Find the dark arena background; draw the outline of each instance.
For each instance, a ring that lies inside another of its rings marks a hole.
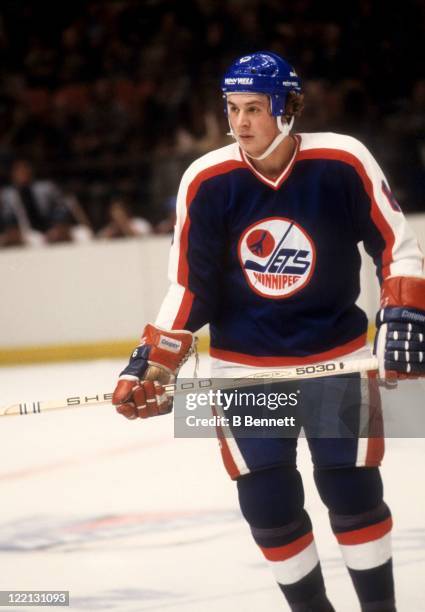
[[[215,438],[175,438],[173,415],[136,423],[119,417],[111,405],[79,407],[36,415],[1,417],[5,406],[27,402],[29,407],[58,398],[109,395],[145,324],[154,320],[168,286],[167,265],[175,218],[175,201],[181,176],[190,163],[208,151],[232,143],[219,84],[225,69],[236,57],[262,49],[282,54],[298,71],[305,95],[305,109],[293,128],[297,132],[340,132],[364,141],[383,169],[393,192],[425,251],[425,74],[424,69],[425,0],[382,1],[254,0],[144,0],[38,2],[3,0],[0,4],[0,481],[2,488],[0,531],[0,610],[21,610],[21,606],[3,606],[3,591],[69,590],[70,610],[113,612],[255,612],[287,609],[239,511],[236,490],[223,470]],[[419,433],[387,439],[383,474],[385,498],[393,510],[394,568],[399,612],[422,612],[425,608],[425,499],[420,480],[425,454],[425,442]],[[338,612],[358,612],[354,591],[330,529],[327,512],[316,492],[306,440],[300,438],[298,459],[329,595]],[[371,342],[379,295],[374,264],[360,247],[362,260],[360,306],[366,311]],[[199,331],[200,376],[209,376],[208,329]],[[399,403],[403,419],[409,422],[409,403]],[[191,378],[195,364],[190,359],[182,374]],[[265,253],[274,249],[271,235],[264,243]]]
[[[33,162],[39,176],[54,178],[68,191],[77,196],[95,230],[106,224],[108,203],[115,196],[123,197],[137,213],[156,225],[167,216],[170,198],[174,197],[183,168],[203,152],[229,142],[218,85],[224,69],[236,56],[260,49],[270,49],[285,56],[295,66],[304,84],[306,108],[296,127],[297,131],[333,131],[351,134],[365,142],[380,161],[405,212],[424,211],[424,128],[425,78],[422,57],[425,16],[424,0],[384,3],[371,0],[354,0],[349,6],[337,1],[221,0],[77,2],[63,4],[17,1],[0,3],[0,45],[2,64],[0,111],[1,182],[7,184],[9,163],[17,156],[25,156]]]

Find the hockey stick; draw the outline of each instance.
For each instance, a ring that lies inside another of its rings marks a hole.
[[[298,366],[287,368],[261,371],[235,378],[198,378],[177,380],[176,383],[165,386],[166,393],[171,396],[192,393],[204,392],[210,389],[231,389],[264,384],[268,382],[277,382],[281,380],[299,380],[334,375],[342,375],[351,373],[372,371],[378,369],[378,363],[376,357],[372,357],[359,360],[339,361],[329,361],[315,364]],[[113,394],[102,392],[90,395],[71,396],[58,400],[26,402],[0,407],[0,416],[24,415],[91,405],[104,405],[111,404]]]

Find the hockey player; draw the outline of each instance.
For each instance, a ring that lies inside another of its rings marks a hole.
[[[177,200],[177,219],[169,269],[171,284],[155,323],[146,326],[141,341],[121,375],[113,397],[118,412],[132,420],[167,413],[172,409],[161,385],[172,380],[193,348],[193,333],[206,323],[210,323],[212,365],[215,376],[240,375],[241,369],[289,366],[369,354],[366,345],[367,317],[355,304],[359,291],[360,258],[357,246],[361,241],[375,262],[382,295],[377,321],[376,351],[382,379],[424,374],[425,284],[422,254],[378,164],[363,144],[351,137],[332,133],[291,134],[292,125],[304,106],[300,81],[293,67],[272,52],[259,52],[239,58],[226,72],[222,84],[226,113],[235,143],[205,155],[191,165],[182,178]],[[237,483],[240,505],[255,540],[271,566],[291,610],[325,612],[334,610],[327,597],[309,517],[304,508],[303,484],[296,468],[296,439],[222,439],[221,450],[227,472]],[[383,455],[383,439],[309,439],[317,490],[329,510],[330,520],[363,612],[394,612],[395,606],[390,541],[391,513],[383,498],[383,488],[378,467]]]

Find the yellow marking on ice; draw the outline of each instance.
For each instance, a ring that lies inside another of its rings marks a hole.
[[[29,346],[13,347],[0,347],[0,366],[21,365],[25,364],[38,363],[72,361],[98,359],[107,359],[120,358],[127,359],[138,343],[138,338],[119,341],[110,341],[86,343],[78,343],[54,345]],[[206,336],[200,336],[198,344],[198,352],[207,352],[209,348],[209,338]]]
[[[38,363],[72,361],[98,359],[109,359],[120,358],[127,359],[138,342],[137,338],[133,340],[110,341],[87,343],[79,343],[55,345],[30,346],[14,347],[0,347],[0,366],[21,365],[25,364]],[[198,346],[199,353],[208,353],[209,349],[209,337],[203,334],[199,337]],[[368,328],[367,338],[369,343],[373,343],[375,332],[375,328],[374,324],[370,324]]]
[[[367,342],[373,344],[376,331],[376,327],[374,323],[369,323],[368,327],[367,336]]]

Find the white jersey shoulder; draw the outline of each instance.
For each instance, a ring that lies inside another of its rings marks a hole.
[[[193,161],[183,174],[182,181],[186,181],[190,182],[203,171],[207,169],[229,161],[243,161],[241,155],[238,143],[233,143],[231,144],[214,150],[205,154]]]
[[[371,154],[365,145],[360,141],[352,136],[330,132],[319,132],[317,133],[300,133],[299,135],[301,139],[300,150],[303,151],[314,149],[334,149],[343,151],[352,154],[360,159],[371,155]]]
[[[358,162],[354,164],[361,173],[362,180],[368,179],[365,186],[372,201],[373,219],[386,242],[385,263],[383,270],[383,277],[392,276],[423,276],[423,256],[417,242],[398,205],[391,194],[388,182],[379,165],[365,145],[357,139],[350,136],[333,133],[303,133],[299,135],[301,139],[300,149],[306,151],[316,149],[327,149],[338,150],[352,155]]]

